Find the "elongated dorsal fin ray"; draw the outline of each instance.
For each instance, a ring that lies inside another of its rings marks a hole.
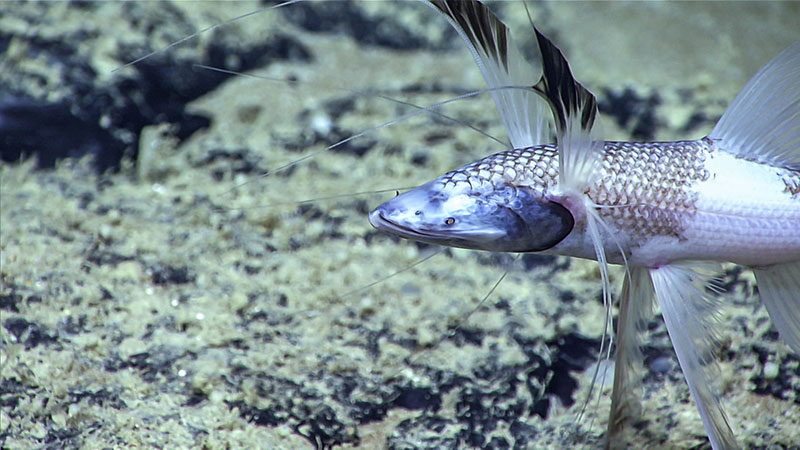
[[[720,148],[744,159],[800,171],[800,41],[796,41],[764,66],[746,85],[733,101],[709,135],[712,139],[720,141]]]
[[[682,371],[701,416],[706,431],[714,449],[733,449],[738,447],[728,420],[722,408],[719,396],[712,387],[713,376],[710,372],[715,368],[712,358],[715,337],[713,329],[717,303],[706,294],[714,271],[720,269],[718,264],[683,263],[664,266],[650,269],[650,274],[657,299]]]
[[[563,191],[571,191],[583,192],[588,184],[595,168],[601,159],[603,150],[603,143],[600,129],[597,125],[597,104],[594,95],[575,79],[563,54],[550,40],[534,27],[542,57],[543,73],[541,78],[533,88],[547,100],[553,114],[556,128],[559,151],[559,189]]]
[[[643,359],[639,339],[639,332],[647,319],[651,315],[655,292],[647,269],[640,267],[632,267],[624,279],[622,294],[620,299],[617,332],[614,381],[611,401],[612,401],[606,438],[606,448],[610,448],[612,442],[616,441],[626,424],[637,419],[641,412],[639,398],[635,394],[640,386],[640,378]]]
[[[547,143],[550,135],[545,103],[530,87],[541,73],[541,69],[531,65],[525,60],[514,44],[508,29],[486,6],[479,2],[473,2],[442,0],[432,0],[427,2],[443,14],[466,43],[489,87],[494,89],[491,94],[513,147],[524,148]]]

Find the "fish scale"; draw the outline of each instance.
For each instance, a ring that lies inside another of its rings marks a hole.
[[[598,207],[602,216],[629,240],[635,243],[657,236],[679,236],[686,225],[683,219],[695,212],[698,193],[691,188],[697,183],[708,180],[710,174],[703,164],[712,150],[707,139],[696,141],[685,141],[654,143],[624,142],[608,141],[604,143],[604,153],[597,182],[590,186],[587,195]],[[472,186],[506,183],[516,186],[526,186],[545,196],[558,182],[558,146],[544,145],[522,149],[514,149],[498,153],[441,176],[442,189],[446,189],[448,183],[466,182]]]
[[[790,261],[799,257],[800,237],[800,201],[795,191],[800,182],[800,173],[731,157],[718,150],[710,137],[691,141],[657,142],[632,142],[606,141],[595,181],[588,188],[586,194],[609,229],[617,245],[607,249],[610,262],[623,263],[616,246],[620,246],[635,263],[645,264],[676,259],[720,259],[750,265],[763,263],[758,255],[768,249],[770,258],[785,254],[784,260]],[[530,188],[536,197],[547,198],[559,183],[558,145],[541,145],[522,149],[514,149],[494,154],[446,174],[435,180],[445,192],[459,187],[464,182],[477,192],[503,185]],[[588,243],[575,250],[569,250],[570,245],[556,246],[550,252],[580,257],[592,257],[592,251]],[[737,196],[732,202],[729,190],[734,184],[732,173],[739,173],[738,185],[758,195]],[[651,246],[665,247],[664,239],[670,239],[668,248],[653,253]],[[584,223],[576,223],[579,234]]]
[[[514,149],[494,154],[462,168],[448,173],[441,177],[441,181],[446,186],[450,183],[456,185],[460,182],[465,182],[474,185],[481,185],[485,183],[504,183],[508,182],[518,185],[525,185],[540,191],[546,191],[556,183],[558,174],[557,146],[551,145],[544,145],[522,149]]]
[[[595,121],[598,112],[595,96],[574,78],[564,54],[534,26],[541,57],[540,79],[534,83],[504,24],[480,2],[432,1],[468,45],[488,85],[513,149],[479,160],[387,201],[370,213],[370,222],[378,229],[409,239],[448,246],[504,252],[539,252],[598,260],[607,324],[611,324],[613,302],[607,264],[624,264],[626,271],[618,310],[613,392],[605,447],[625,448],[623,429],[635,419],[636,401],[630,397],[637,367],[642,361],[637,330],[657,300],[683,373],[713,449],[737,448],[735,436],[715,389],[709,365],[715,349],[714,309],[719,303],[708,297],[720,262],[735,262],[753,269],[761,299],[778,331],[793,350],[800,354],[800,41],[774,58],[749,81],[707,137],[693,141],[641,143],[603,141]],[[550,121],[555,124],[556,146],[543,141]],[[601,354],[612,350],[604,338]],[[545,117],[543,104],[549,107],[552,117]]]
[[[646,143],[628,142],[606,142],[598,181],[590,186],[588,196],[600,209],[600,215],[619,231],[624,232],[634,244],[655,236],[674,236],[679,237],[685,226],[682,218],[696,211],[697,192],[691,187],[709,178],[709,173],[703,166],[709,150],[703,141],[680,141],[676,142]]]

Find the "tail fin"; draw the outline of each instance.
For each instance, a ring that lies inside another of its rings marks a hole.
[[[740,158],[795,170],[800,170],[800,40],[791,45],[765,65],[747,84],[737,96],[709,135],[713,140],[720,141],[720,147]]]

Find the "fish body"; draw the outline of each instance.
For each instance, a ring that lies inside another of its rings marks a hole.
[[[753,266],[800,260],[800,172],[736,158],[708,138],[691,141],[661,142],[604,142],[602,161],[586,196],[596,207],[608,229],[606,237],[617,244],[608,248],[608,262],[650,267],[680,260],[718,260]],[[486,192],[502,185],[524,188],[548,198],[558,184],[558,148],[554,145],[542,145],[521,149],[512,149],[492,155],[444,175],[425,188],[443,192],[459,190],[460,184],[475,194],[483,185]],[[577,224],[570,233],[554,246],[542,251],[546,253],[594,259],[595,253],[584,224]],[[377,225],[384,210],[417,212],[397,205],[406,200],[402,198],[373,212],[373,222]],[[420,220],[419,215],[409,216],[412,221]],[[488,250],[500,250],[494,243]]]
[[[606,446],[622,446],[619,436],[636,413],[630,387],[636,384],[634,372],[641,361],[637,332],[654,302],[658,302],[683,372],[713,448],[736,448],[737,443],[714,386],[713,366],[715,301],[708,294],[720,262],[733,262],[753,268],[761,298],[782,337],[796,353],[800,353],[800,41],[783,51],[751,79],[708,136],[699,140],[649,143],[603,141],[596,122],[597,108],[594,96],[575,79],[561,51],[536,29],[542,65],[532,69],[523,64],[506,27],[480,2],[433,1],[430,5],[442,12],[468,45],[483,74],[509,136],[511,148],[462,167],[380,205],[369,215],[372,226],[402,237],[437,244],[492,251],[540,252],[598,260],[608,323],[612,322],[607,263],[625,265],[625,276],[617,320],[614,383]],[[549,115],[555,127],[556,143],[547,142]]]

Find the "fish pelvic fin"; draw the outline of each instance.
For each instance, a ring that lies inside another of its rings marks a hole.
[[[763,268],[754,268],[758,288],[762,301],[781,336],[796,354],[800,355],[800,261],[787,263]]]
[[[719,271],[720,265],[709,263],[676,263],[649,269],[656,297],[660,306],[671,341],[677,355],[680,366],[700,414],[703,423],[713,449],[733,449],[738,447],[728,419],[722,408],[721,401],[711,381],[717,378],[712,374],[717,370],[713,360],[713,356],[716,339],[714,328],[718,303],[706,293],[708,288],[714,289],[715,285],[711,281],[714,273]]]
[[[633,267],[625,277],[619,304],[614,372],[614,380],[605,448],[618,448],[623,440],[621,434],[627,424],[636,420],[641,415],[640,396],[634,395],[639,392],[642,370],[643,355],[640,347],[639,332],[652,314],[655,291],[647,269],[640,267]]]
[[[709,135],[711,139],[720,142],[720,148],[744,159],[800,171],[800,41],[796,41],[766,64],[746,85],[733,101]]]
[[[429,0],[428,4],[442,13],[466,43],[490,89],[489,92],[494,101],[513,148],[523,148],[548,143],[550,128],[546,112],[547,106],[531,87],[541,72],[541,67],[527,62],[513,42],[509,29],[483,4],[476,1],[472,2],[447,0]]]

